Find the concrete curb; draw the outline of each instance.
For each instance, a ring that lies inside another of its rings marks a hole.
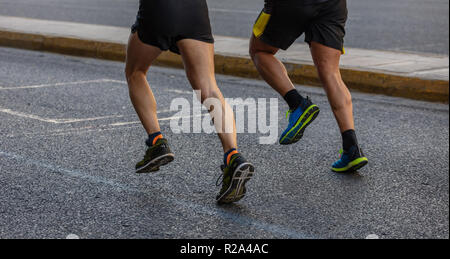
[[[440,102],[449,103],[449,80],[440,80],[424,79],[416,77],[409,77],[386,73],[343,68],[341,71],[344,80],[349,88],[363,92],[376,94],[380,94],[426,101]],[[118,61],[124,61],[126,56],[126,48],[125,44],[46,35],[0,30],[0,45],[2,46],[49,52]],[[222,74],[250,78],[260,78],[252,62],[248,57],[216,54],[215,59],[216,72]],[[288,71],[293,82],[298,84],[321,86],[316,70],[312,64],[298,64],[289,62],[285,62]],[[180,56],[174,54],[169,52],[164,52],[156,61],[155,65],[182,68],[183,64]]]

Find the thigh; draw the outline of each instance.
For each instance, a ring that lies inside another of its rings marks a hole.
[[[162,51],[157,47],[145,44],[139,38],[138,33],[132,33],[129,38],[129,41],[127,46],[126,69],[127,72],[140,71],[146,73],[154,60],[160,55]]]
[[[311,42],[311,52],[314,63],[316,66],[320,76],[328,75],[339,72],[339,66],[341,54],[341,51],[331,47],[329,47],[317,42]]]
[[[264,42],[259,38],[255,37],[255,35],[252,35],[250,41],[250,53],[253,54],[260,52],[268,53],[274,55],[279,51],[279,48],[275,47]]]

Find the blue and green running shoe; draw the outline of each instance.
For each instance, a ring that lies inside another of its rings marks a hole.
[[[354,146],[349,149],[349,151],[345,152],[343,150],[339,150],[341,155],[339,160],[335,162],[332,166],[332,171],[339,173],[343,173],[352,172],[357,170],[367,165],[368,164],[368,160],[364,155],[362,151],[359,147],[355,146]]]
[[[289,123],[287,129],[283,133],[280,138],[279,142],[281,145],[285,145],[292,144],[297,142],[301,139],[306,128],[316,119],[320,112],[319,107],[311,102],[308,96],[302,105],[297,108],[296,110],[292,111],[291,110],[287,112],[287,118],[289,115]]]

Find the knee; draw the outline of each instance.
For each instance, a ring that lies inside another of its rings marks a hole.
[[[258,47],[251,45],[249,49],[249,54],[252,60],[256,63],[259,61],[262,56],[273,56],[277,53],[271,50],[258,48]]]
[[[258,39],[253,36],[252,37],[249,46],[249,54],[253,61],[258,60],[261,56],[268,55],[274,56],[278,51],[278,48],[274,47],[263,42],[259,39]]]
[[[318,71],[320,79],[325,87],[327,88],[336,87],[340,87],[343,82],[342,80],[339,72],[337,72],[322,70],[319,69]]]
[[[340,72],[338,66],[337,68],[331,65],[326,61],[318,61],[320,62],[315,62],[315,64],[320,79],[326,88],[335,87],[340,87],[343,83]]]
[[[334,95],[338,95],[340,97],[338,101],[332,103],[333,110],[338,110],[352,105],[352,98],[351,94],[343,80],[339,71],[329,71],[319,70],[319,76],[322,82],[323,86],[328,94]]]
[[[263,50],[254,49],[250,49],[250,51],[249,53],[252,60],[254,64],[258,66],[261,65],[262,62],[264,62],[265,58],[273,57],[275,54],[271,52]]]
[[[134,82],[146,77],[146,72],[142,70],[127,67],[126,69],[125,67],[125,73],[126,79],[130,87]]]
[[[205,100],[212,99],[220,99],[221,94],[219,89],[215,87],[209,87],[201,90],[201,95],[200,100],[201,98],[201,103],[204,104]]]
[[[255,59],[257,55],[258,51],[257,50],[254,46],[250,45],[249,52],[249,54],[252,60],[255,61]]]

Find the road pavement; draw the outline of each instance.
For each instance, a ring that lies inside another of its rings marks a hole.
[[[256,165],[256,175],[248,185],[248,196],[236,205],[220,207],[213,202],[219,188],[215,186],[222,157],[220,143],[214,134],[174,134],[170,129],[170,118],[176,114],[168,110],[173,99],[182,97],[191,100],[192,93],[182,70],[154,67],[149,77],[158,102],[162,130],[170,142],[177,159],[155,175],[135,175],[133,165],[143,156],[145,135],[132,108],[123,75],[124,63],[73,57],[5,48],[0,48],[0,211],[0,238],[65,238],[70,234],[85,238],[364,238],[375,235],[381,238],[449,238],[449,178],[449,109],[447,105],[374,95],[353,93],[357,130],[360,142],[371,163],[358,173],[346,175],[332,173],[329,168],[338,155],[340,135],[323,91],[319,88],[297,86],[302,93],[311,97],[323,110],[300,143],[288,146],[258,144],[261,134],[239,133],[240,151]],[[261,81],[218,75],[218,82],[226,97],[241,98],[277,98],[276,93]],[[278,126],[279,132],[287,125],[283,115],[287,107],[279,97]]]

